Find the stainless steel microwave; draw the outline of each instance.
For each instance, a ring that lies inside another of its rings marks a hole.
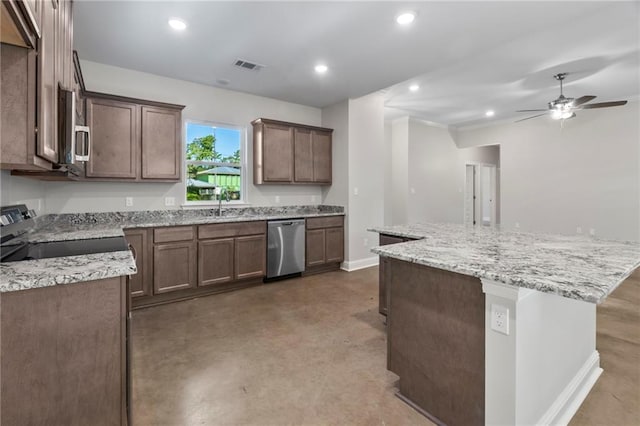
[[[91,140],[89,127],[81,125],[77,125],[76,104],[76,93],[59,87],[59,106],[58,111],[59,117],[59,146],[60,150],[59,155],[59,165],[61,169],[65,169],[75,174],[80,174],[85,162],[89,161],[91,153]]]

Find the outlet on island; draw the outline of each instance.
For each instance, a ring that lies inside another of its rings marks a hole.
[[[509,335],[509,308],[499,305],[493,304],[491,306],[491,329],[500,333],[507,335]]]

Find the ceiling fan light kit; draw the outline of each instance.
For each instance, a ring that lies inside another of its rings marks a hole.
[[[597,97],[592,95],[587,95],[576,98],[569,98],[564,96],[563,91],[563,81],[569,73],[560,73],[553,76],[560,82],[560,94],[558,98],[548,103],[548,109],[522,110],[516,112],[548,112],[553,120],[565,120],[576,116],[575,111],[580,110],[602,108],[625,105],[627,101],[619,101],[605,102],[590,104],[586,104]],[[542,116],[547,114],[543,113],[515,121],[519,122]]]

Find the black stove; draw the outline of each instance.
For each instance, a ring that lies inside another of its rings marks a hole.
[[[17,245],[2,246],[2,262],[7,262],[60,257],[120,251],[124,251],[128,250],[128,245],[124,237],[111,237],[109,238],[103,238],[63,241],[32,243],[24,243]]]
[[[124,237],[115,237],[47,242],[28,242],[20,241],[19,236],[29,231],[34,225],[35,212],[29,210],[23,205],[4,207],[0,210],[1,235],[0,256],[0,262],[9,262],[90,254],[111,252],[128,250],[128,245]]]

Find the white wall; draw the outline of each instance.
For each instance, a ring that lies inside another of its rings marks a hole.
[[[448,129],[419,120],[407,118],[403,118],[392,121],[392,155],[390,160],[393,178],[392,215],[392,223],[397,224],[421,222],[440,222],[463,223],[464,205],[465,165],[469,163],[482,163],[500,165],[500,149],[496,146],[478,147],[458,149]]]
[[[349,101],[346,100],[342,102],[322,109],[322,127],[333,128],[332,145],[332,185],[323,187],[323,204],[344,206],[348,218],[349,210],[349,118]],[[346,219],[344,223],[345,228],[344,232],[345,246],[345,259],[348,259],[349,235],[349,223]]]
[[[43,182],[38,181],[22,177],[12,176],[8,170],[2,170],[0,173],[0,205],[4,206],[16,204],[26,204],[29,209],[34,209],[38,215],[46,213],[45,198],[45,187]]]
[[[390,163],[391,175],[391,195],[386,201],[392,205],[391,210],[391,216],[390,220],[391,224],[403,224],[408,223],[408,210],[407,206],[409,193],[409,117],[405,117],[394,120],[391,124],[391,154],[388,158],[387,163]]]
[[[348,165],[349,179],[349,213],[347,219],[349,223],[349,241],[347,262],[347,270],[377,263],[378,257],[370,252],[370,248],[378,245],[378,235],[365,230],[370,227],[383,225],[384,217],[384,128],[384,99],[380,93],[374,93],[357,99],[349,100],[349,161]]]
[[[320,109],[169,78],[82,60],[82,68],[87,90],[184,105],[183,119],[205,120],[247,126],[248,157],[247,155],[248,202],[254,205],[276,205],[274,197],[279,196],[281,205],[321,203],[322,189],[318,186],[254,186],[252,171],[252,130],[249,122],[260,117],[313,125],[321,125],[321,113]],[[157,209],[165,209],[164,196],[176,197],[177,209],[184,198],[184,184],[141,183],[66,183],[46,183],[46,208],[49,213]],[[125,196],[134,197],[134,206],[130,208],[124,206]]]
[[[458,132],[458,146],[468,146],[499,143],[501,148],[501,210],[503,227],[512,228],[517,222],[522,230],[569,234],[575,233],[580,226],[585,233],[594,228],[596,235],[607,238],[640,241],[640,138],[638,101],[634,101],[623,107],[580,111],[576,118],[566,121],[562,128],[560,123],[543,117],[532,120]]]

